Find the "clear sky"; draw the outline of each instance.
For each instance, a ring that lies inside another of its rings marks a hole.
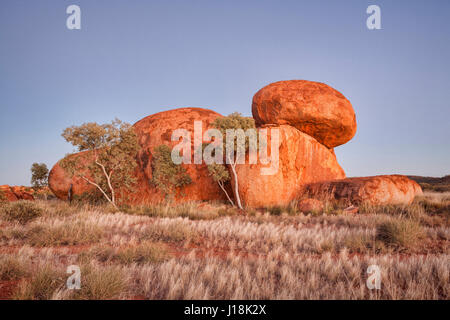
[[[350,100],[356,112],[358,127],[357,135],[348,143],[335,149],[338,159],[348,176],[359,176],[396,173],[435,176],[450,174],[450,1],[414,1],[348,0],[342,1],[188,0],[0,0],[0,184],[29,185],[31,163],[44,162],[50,167],[73,148],[61,138],[61,131],[68,126],[90,121],[105,123],[116,117],[131,123],[156,112],[184,106],[205,107],[226,115],[236,110],[250,116],[252,96],[263,86],[279,80],[304,79],[327,83],[341,92]],[[66,26],[66,7],[72,4],[80,5],[82,14],[81,30],[68,30]],[[371,3],[381,6],[381,30],[368,30],[366,26],[366,9]]]

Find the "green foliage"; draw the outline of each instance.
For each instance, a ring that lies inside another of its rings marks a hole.
[[[230,180],[230,175],[228,169],[224,166],[226,165],[218,164],[213,164],[215,163],[208,165],[208,170],[210,175],[213,179],[215,182],[219,183],[226,182]]]
[[[185,169],[180,165],[173,163],[171,156],[171,149],[165,145],[160,145],[154,149],[152,161],[152,176],[151,183],[164,193],[166,197],[173,196],[177,188],[180,188],[189,184],[192,183],[191,177],[187,174]]]
[[[255,120],[251,117],[243,117],[239,112],[235,112],[225,117],[219,117],[214,121],[213,126],[219,130],[224,136],[227,129],[241,129],[245,130],[255,128]]]
[[[136,180],[134,176],[134,171],[137,165],[136,159],[136,155],[139,149],[137,137],[133,127],[117,119],[108,124],[86,123],[79,126],[73,126],[65,129],[62,135],[68,142],[77,147],[79,151],[90,151],[91,153],[84,156],[79,155],[75,156],[72,154],[67,156],[61,161],[61,165],[70,176],[77,175],[98,189],[108,201],[115,205],[116,190],[127,191],[133,191]]]
[[[33,163],[31,169],[32,177],[31,179],[31,183],[33,187],[38,189],[48,185],[48,177],[49,171],[45,163]]]
[[[225,157],[228,157],[225,162],[230,164],[235,180],[235,197],[238,208],[243,209],[240,199],[238,188],[238,184],[236,170],[235,168],[237,160],[238,148],[237,141],[238,143],[238,138],[235,134],[232,146],[233,150],[227,150],[227,130],[232,129],[237,130],[241,128],[244,132],[249,129],[255,129],[255,122],[253,118],[249,117],[244,117],[239,113],[235,112],[226,117],[218,117],[213,123],[213,127],[217,129],[221,132],[223,140],[222,141],[222,148],[225,152]],[[219,185],[226,195],[231,204],[234,205],[233,201],[226,191],[225,184],[230,180],[230,176],[227,167],[221,164],[213,164],[208,166],[209,173]],[[250,141],[249,136],[245,135],[245,145],[243,151],[247,152],[250,147]],[[230,159],[231,156],[234,159]]]
[[[251,117],[244,117],[239,113],[235,112],[225,117],[220,117],[216,119],[213,123],[213,127],[217,129],[222,133],[223,139],[223,150],[226,150],[226,144],[227,138],[226,131],[229,129],[235,129],[233,130],[241,129],[245,131],[249,129],[254,129],[256,128],[254,119]],[[246,135],[245,140],[245,150],[247,151],[249,147],[249,139]],[[235,136],[234,141],[234,153],[237,149],[236,143],[237,139]]]
[[[3,218],[8,221],[16,221],[21,224],[25,224],[37,218],[42,215],[43,211],[39,206],[32,202],[24,200],[13,202],[8,203],[1,208],[1,213]]]

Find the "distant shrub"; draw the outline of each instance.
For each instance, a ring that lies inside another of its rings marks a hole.
[[[46,164],[42,163],[33,163],[31,169],[32,176],[31,181],[32,186],[37,190],[38,190],[48,185],[48,177],[49,171]]]
[[[416,221],[409,219],[393,219],[388,221],[381,223],[377,225],[376,235],[376,239],[381,241],[388,245],[399,246],[408,248],[409,247],[413,247],[417,242],[417,241],[423,237],[425,233],[423,229],[420,224]]]
[[[42,215],[43,211],[38,205],[32,202],[24,200],[21,200],[16,202],[11,202],[3,206],[1,209],[2,216],[8,221],[16,221],[22,224],[25,224],[37,218]]]

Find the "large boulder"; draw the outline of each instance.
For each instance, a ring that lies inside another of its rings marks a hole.
[[[155,148],[162,144],[174,147],[180,141],[171,141],[172,132],[178,129],[184,129],[191,133],[191,154],[192,164],[182,164],[191,178],[193,183],[185,186],[174,198],[179,201],[214,200],[226,200],[226,197],[218,185],[210,176],[206,164],[193,164],[194,142],[194,121],[200,121],[202,125],[202,131],[203,133],[208,129],[212,128],[212,124],[216,118],[221,117],[220,114],[210,110],[201,108],[181,108],[162,112],[146,117],[134,124],[141,149],[138,155],[139,170],[138,175],[140,182],[140,191],[137,195],[138,199],[144,197],[150,202],[162,200],[162,194],[148,183],[153,176],[152,172],[151,159]]]
[[[68,199],[68,193],[72,184],[72,194],[75,196],[79,196],[83,194],[88,192],[92,192],[95,188],[93,185],[89,184],[79,176],[69,177],[58,161],[49,172],[48,180],[48,184],[50,189],[59,199],[66,200]],[[84,151],[71,155],[71,157],[76,157],[83,163],[87,163],[93,159],[91,157],[92,153],[88,151]],[[87,171],[82,173],[87,175]]]
[[[258,91],[253,98],[252,109],[252,113],[257,125],[270,124],[288,124],[313,137],[322,144],[329,148],[333,148],[349,141],[356,134],[356,119],[354,111],[351,104],[341,93],[327,85],[322,83],[302,80],[292,80],[290,81],[281,81],[270,84]]]
[[[291,126],[286,125],[268,127],[268,133],[267,146],[270,151],[272,129],[279,129],[279,164],[278,169],[273,175],[263,175],[260,170],[271,165],[262,165],[259,160],[256,164],[237,164],[236,169],[239,185],[239,191],[241,199],[244,205],[251,207],[262,207],[278,205],[286,205],[291,201],[299,197],[303,185],[321,181],[345,178],[345,173],[338,163],[333,152],[313,138]],[[234,187],[234,178],[231,185]]]
[[[381,176],[361,177],[355,177],[338,180],[311,184],[305,187],[305,192],[312,196],[323,198],[327,198],[346,201],[354,205],[358,205],[364,203],[375,205],[396,204],[411,204],[415,197],[422,194],[422,189],[416,182],[401,175],[379,175]]]
[[[172,132],[177,129],[185,129],[191,133],[191,141],[194,142],[194,121],[201,121],[203,132],[210,128],[213,121],[221,115],[213,111],[200,108],[181,108],[150,115],[135,123],[134,126],[141,149],[137,156],[138,165],[135,171],[135,175],[137,179],[137,186],[135,191],[131,193],[124,192],[119,194],[127,203],[136,204],[145,204],[158,202],[164,199],[164,195],[151,184],[152,174],[152,155],[156,147],[163,144],[172,147],[180,142],[171,140]],[[175,200],[179,201],[212,200],[226,200],[224,193],[217,184],[210,176],[205,164],[195,164],[182,164],[191,178],[192,183],[182,188],[175,196]],[[77,177],[69,178],[58,162],[51,170],[49,176],[49,187],[59,199],[66,199],[70,185],[72,184],[73,195],[80,195],[85,192],[92,191],[94,187]],[[74,155],[86,159],[90,156],[90,152],[85,152]],[[192,145],[192,155],[194,150]]]

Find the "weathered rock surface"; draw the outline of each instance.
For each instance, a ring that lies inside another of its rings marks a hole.
[[[301,212],[306,213],[312,213],[310,212],[318,213],[323,211],[324,207],[323,203],[319,200],[311,198],[307,198],[309,199],[304,199],[299,202],[298,204],[298,208]]]
[[[252,207],[260,207],[276,205],[285,205],[299,196],[299,191],[303,185],[320,181],[336,179],[341,179],[345,177],[345,173],[338,163],[333,152],[313,138],[291,126],[287,125],[282,125],[278,127],[270,127],[268,131],[268,148],[270,151],[271,135],[274,128],[279,128],[280,145],[279,148],[279,169],[272,175],[261,175],[261,168],[270,167],[269,165],[262,165],[259,160],[257,164],[238,164],[236,168],[239,184],[239,190],[243,204]],[[234,181],[232,185],[234,188]]]
[[[49,172],[48,182],[50,190],[60,199],[64,200],[68,200],[68,192],[71,185],[72,185],[72,192],[73,196],[79,196],[84,193],[93,191],[95,187],[89,184],[84,180],[77,176],[70,178],[68,175],[60,165],[60,161],[58,161]],[[82,151],[71,156],[81,158],[80,162],[81,161],[86,163],[91,160],[90,157],[91,153],[86,151]]]
[[[29,200],[34,200],[33,194],[33,190],[29,188],[21,186],[17,186],[1,185],[0,188],[0,193],[4,196],[7,201]]]
[[[333,148],[347,142],[355,135],[357,126],[355,114],[352,105],[341,93],[327,85],[322,83],[303,80],[292,80],[290,81],[281,81],[270,84],[258,91],[253,98],[252,109],[252,113],[257,125],[270,124],[288,124],[313,137],[318,141],[329,148]]]
[[[322,182],[309,185],[305,187],[305,191],[311,196],[320,197],[328,197],[332,199],[348,201],[352,204],[368,203],[373,205],[396,204],[411,204],[415,197],[422,194],[422,188],[414,181],[409,179],[405,176],[399,175],[379,175],[381,176],[347,178],[339,180]]]
[[[151,202],[157,199],[162,200],[163,198],[160,192],[159,192],[148,183],[152,177],[152,169],[151,165],[152,153],[157,146],[164,144],[172,147],[179,143],[178,141],[171,141],[172,132],[178,129],[185,129],[191,133],[191,148],[192,164],[182,164],[191,178],[192,183],[183,187],[182,192],[176,195],[176,200],[181,201],[212,200],[226,200],[225,195],[218,185],[210,176],[206,164],[193,164],[194,142],[194,121],[201,121],[203,134],[207,129],[212,128],[212,124],[216,118],[221,117],[220,114],[210,110],[201,108],[181,108],[162,112],[146,117],[134,124],[134,127],[138,136],[139,143],[142,148],[138,155],[139,170],[138,175],[141,187],[138,195],[132,195],[136,199],[132,202],[139,202],[139,198],[144,198]]]
[[[213,111],[200,108],[181,108],[150,115],[134,124],[135,129],[141,149],[137,156],[138,166],[135,173],[137,180],[137,187],[134,193],[125,194],[128,203],[137,204],[153,203],[163,200],[163,194],[150,184],[152,173],[151,161],[153,152],[156,147],[163,144],[173,147],[180,142],[171,140],[172,132],[177,129],[185,129],[191,133],[192,155],[194,150],[193,146],[194,140],[194,121],[202,121],[203,133],[211,127],[212,122],[221,115]],[[186,169],[193,182],[186,186],[175,196],[175,200],[180,201],[213,200],[226,200],[224,193],[217,184],[210,176],[205,164],[190,164],[182,164]],[[70,185],[73,185],[73,195],[79,195],[94,188],[83,180],[76,177],[70,179],[58,163],[50,170],[49,179],[49,187],[58,198],[66,200]],[[88,157],[90,153],[79,153],[74,156]]]

